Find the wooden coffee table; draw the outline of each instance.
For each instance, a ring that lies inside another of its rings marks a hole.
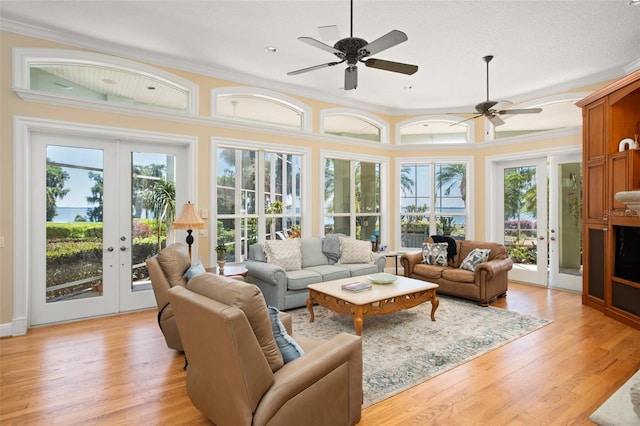
[[[314,302],[337,313],[353,315],[356,334],[361,336],[365,316],[382,315],[396,312],[414,307],[428,301],[432,303],[431,320],[435,322],[435,312],[439,304],[436,294],[437,284],[400,276],[393,283],[384,285],[372,283],[372,289],[359,292],[352,292],[344,290],[340,287],[344,284],[356,282],[371,282],[366,276],[361,276],[308,285],[309,295],[306,303],[310,314],[310,323],[315,320],[313,308]]]

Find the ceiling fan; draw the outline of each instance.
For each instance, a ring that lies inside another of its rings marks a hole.
[[[404,74],[411,75],[418,71],[418,66],[372,58],[370,56],[408,40],[407,35],[399,30],[393,30],[370,43],[361,38],[353,37],[353,0],[351,0],[351,36],[337,41],[333,47],[310,37],[299,37],[298,40],[319,48],[333,54],[338,57],[339,61],[326,63],[289,72],[286,75],[295,75],[323,68],[337,65],[346,62],[344,90],[352,90],[357,88],[357,63],[362,62],[368,67]]]
[[[493,101],[489,100],[489,64],[494,57],[491,55],[482,57],[486,64],[487,93],[487,97],[486,101],[480,103],[475,106],[476,112],[463,114],[478,114],[474,116],[456,123],[453,125],[484,116],[495,126],[499,126],[505,123],[498,115],[515,114],[519,114],[538,113],[542,112],[542,108],[510,109],[501,109],[501,108],[512,103],[508,101]],[[459,115],[464,113],[455,113]]]

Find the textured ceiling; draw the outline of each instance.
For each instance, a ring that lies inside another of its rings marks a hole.
[[[491,54],[490,97],[495,100],[506,99],[517,103],[621,76],[640,63],[640,6],[630,6],[628,0],[490,0],[456,1],[354,0],[353,35],[371,41],[396,28],[408,34],[408,41],[375,55],[376,58],[419,65],[419,72],[410,76],[359,66],[359,83],[356,91],[343,92],[344,65],[331,67],[295,76],[287,76],[286,72],[335,60],[332,54],[298,41],[298,36],[310,36],[332,46],[336,40],[323,39],[317,27],[336,25],[341,38],[350,36],[349,0],[248,1],[244,0],[175,1],[104,1],[94,0],[58,1],[3,0],[0,5],[3,29],[35,35],[103,52],[209,74],[239,82],[393,114],[413,114],[473,110],[473,106],[486,98],[485,64],[481,57]],[[278,47],[277,53],[266,52],[266,46]]]

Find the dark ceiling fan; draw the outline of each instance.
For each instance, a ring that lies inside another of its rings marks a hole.
[[[372,58],[370,56],[408,40],[407,35],[399,30],[393,30],[370,43],[361,38],[353,37],[353,0],[351,0],[351,36],[337,41],[333,47],[309,37],[299,37],[298,40],[319,48],[337,56],[341,60],[292,71],[286,74],[295,75],[323,68],[337,65],[346,62],[344,90],[352,90],[357,88],[357,63],[362,62],[368,67],[404,74],[411,75],[418,71],[418,66]]]
[[[480,103],[475,106],[476,112],[462,113],[454,113],[457,114],[478,114],[474,116],[456,123],[453,125],[484,116],[495,126],[499,126],[505,123],[498,115],[515,114],[521,114],[538,113],[542,112],[542,108],[510,109],[501,109],[502,106],[510,104],[508,101],[491,101],[489,98],[489,64],[494,57],[491,55],[482,57],[486,64],[487,96],[486,101]]]

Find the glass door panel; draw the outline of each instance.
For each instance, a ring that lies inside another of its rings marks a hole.
[[[502,238],[509,255],[514,261],[513,269],[509,272],[509,277],[514,280],[543,285],[547,283],[547,254],[548,250],[546,238],[547,228],[547,207],[546,196],[547,192],[546,163],[545,159],[540,160],[505,164],[501,165],[502,187],[502,200],[501,207],[503,220],[501,224]]]
[[[580,292],[582,288],[582,230],[581,226],[582,200],[582,166],[579,153],[572,156],[550,157],[550,184],[549,247],[549,286],[574,291]]]

